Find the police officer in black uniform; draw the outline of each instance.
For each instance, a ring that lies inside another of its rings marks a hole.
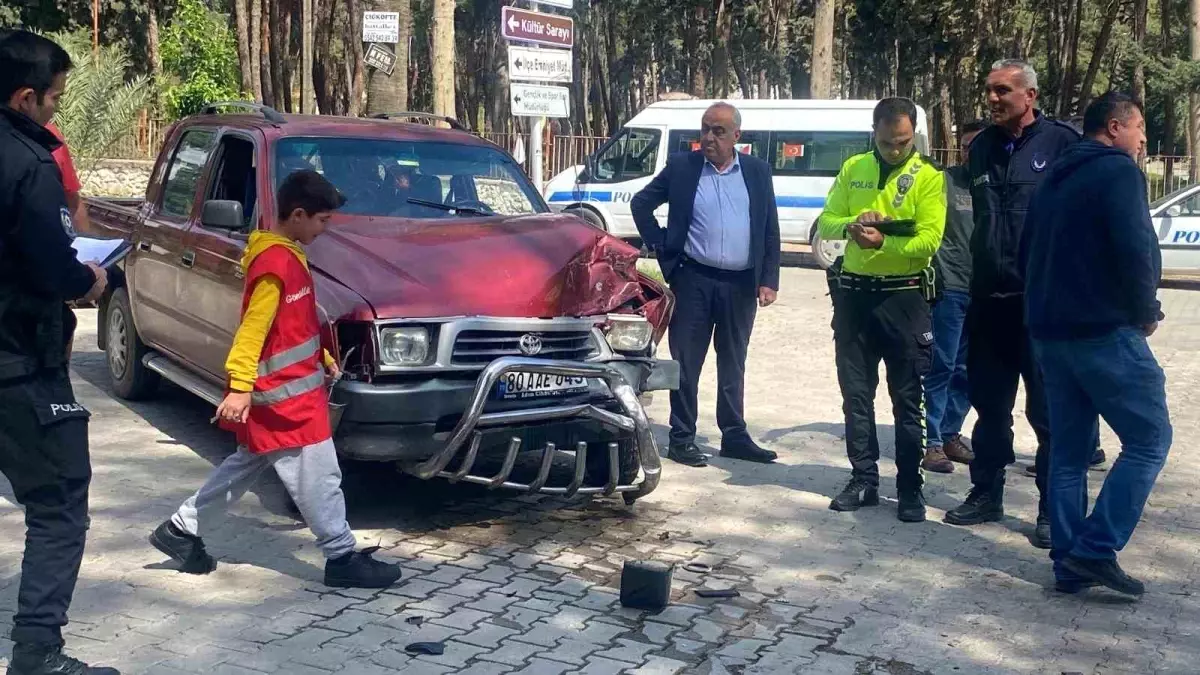
[[[978,135],[972,145],[969,162],[975,228],[971,240],[972,264],[971,303],[967,313],[969,399],[979,415],[972,435],[974,455],[970,469],[973,486],[964,503],[947,513],[944,521],[958,525],[972,525],[999,520],[1004,517],[1003,498],[1007,466],[1015,461],[1012,413],[1020,379],[1026,387],[1026,416],[1037,437],[1036,466],[1040,510],[1032,542],[1043,549],[1051,547],[1045,485],[1048,472],[1049,422],[1041,374],[1034,358],[1023,312],[1024,276],[1018,265],[1019,242],[1030,200],[1047,171],[1061,153],[1081,139],[1081,133],[1067,123],[1045,117],[1036,108],[1038,89],[1036,70],[1022,60],[1003,60],[994,64],[985,84],[993,124]]]
[[[62,630],[79,572],[88,526],[88,489],[91,475],[87,434],[89,413],[75,400],[68,374],[68,345],[76,323],[67,301],[97,299],[107,287],[107,273],[98,267],[79,262],[71,245],[73,229],[59,170],[50,154],[59,144],[45,126],[53,116],[71,64],[68,55],[53,42],[25,31],[0,34],[0,330],[0,470],[10,483],[16,500],[25,507],[27,531],[18,602],[11,638],[14,644],[8,675],[118,675],[112,668],[93,668],[62,653]]]

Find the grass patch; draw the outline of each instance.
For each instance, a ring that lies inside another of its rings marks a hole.
[[[637,266],[639,271],[661,283],[666,283],[662,273],[657,260],[648,258],[643,258],[638,261]]]

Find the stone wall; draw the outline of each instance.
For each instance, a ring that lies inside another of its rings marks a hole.
[[[80,171],[80,178],[83,184],[83,192],[84,196],[143,197],[153,167],[153,161],[135,160],[117,160],[105,159],[97,162],[93,168]]]

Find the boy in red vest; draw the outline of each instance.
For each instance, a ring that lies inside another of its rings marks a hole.
[[[338,376],[337,362],[320,346],[320,330],[312,279],[303,248],[323,232],[332,213],[346,202],[334,186],[315,171],[301,170],[287,176],[277,193],[279,222],[274,231],[253,231],[241,260],[246,279],[241,322],[226,364],[229,392],[217,411],[223,427],[237,432],[239,449],[214,470],[203,486],[149,536],[152,546],[181,563],[180,571],[204,575],[216,568],[199,535],[199,515],[210,510],[221,510],[241,497],[263,471],[273,467],[316,537],[326,560],[324,584],[334,587],[385,588],[401,578],[400,566],[371,559],[372,549],[355,552],[356,540],[347,522],[338,460],[332,438],[328,409],[327,379]]]

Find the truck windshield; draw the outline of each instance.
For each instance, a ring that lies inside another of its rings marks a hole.
[[[417,142],[346,138],[290,138],[280,140],[275,146],[275,179],[277,188],[286,176],[297,170],[312,169],[328,178],[348,200],[340,212],[355,215],[437,219],[481,214],[510,216],[543,213],[550,211],[517,164],[502,152],[489,147],[437,142]],[[436,205],[462,208],[459,213]]]

